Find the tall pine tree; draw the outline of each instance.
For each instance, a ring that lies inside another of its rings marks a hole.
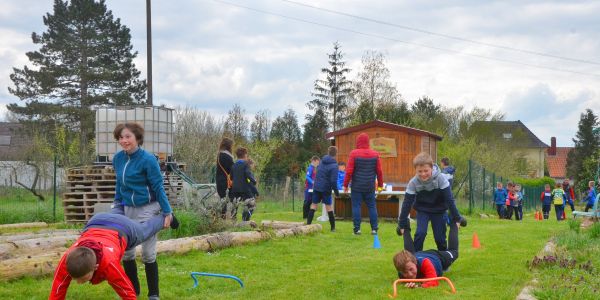
[[[595,170],[598,158],[598,152],[600,148],[600,132],[594,132],[594,127],[599,126],[598,118],[590,108],[581,114],[576,136],[573,140],[575,146],[573,150],[569,152],[567,159],[567,176],[574,178],[578,188],[584,191],[588,181],[595,177]]]
[[[321,68],[321,72],[325,74],[326,80],[319,79],[315,81],[314,90],[312,96],[315,98],[307,103],[308,107],[313,110],[321,109],[331,116],[330,122],[330,126],[334,131],[343,127],[345,121],[347,120],[349,95],[351,91],[351,82],[346,78],[346,74],[350,72],[350,69],[346,68],[342,53],[338,41],[333,44],[333,53],[328,54],[329,60],[329,68]]]
[[[8,109],[16,115],[20,121],[37,123],[40,128],[52,128],[55,126],[43,126],[56,122],[63,123],[69,130],[80,131],[82,153],[86,153],[85,148],[94,135],[94,118],[91,109],[92,105],[130,105],[144,102],[146,83],[138,78],[140,74],[133,62],[138,53],[132,51],[130,30],[119,22],[107,8],[104,1],[82,0],[63,1],[54,0],[53,14],[48,13],[42,19],[48,30],[40,34],[32,33],[33,44],[40,45],[40,50],[25,53],[33,67],[14,68],[10,77],[15,87],[9,87],[9,92],[25,102],[24,106],[14,103],[8,105]]]

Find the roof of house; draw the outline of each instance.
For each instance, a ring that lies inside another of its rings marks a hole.
[[[549,155],[546,152],[546,160],[548,168],[549,176],[553,178],[566,178],[566,172],[567,158],[568,154],[574,147],[556,147],[556,155]]]
[[[1,160],[17,160],[22,152],[25,146],[29,145],[31,139],[27,138],[20,130],[23,126],[19,123],[11,122],[0,122],[0,154]]]
[[[478,121],[474,122],[472,126],[485,126],[492,129],[494,133],[498,135],[497,138],[503,138],[505,134],[512,134],[521,131],[525,134],[526,138],[526,143],[521,145],[526,148],[548,148],[549,146],[543,142],[532,132],[519,120],[515,121]]]
[[[342,129],[332,132],[326,133],[326,138],[329,138],[350,133],[364,130],[375,127],[380,127],[393,130],[399,131],[403,131],[411,134],[424,136],[428,136],[434,138],[438,140],[442,140],[442,137],[433,133],[419,129],[414,128],[383,121],[379,120],[375,120],[370,122]]]

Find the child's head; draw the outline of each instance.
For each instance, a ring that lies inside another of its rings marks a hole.
[[[417,274],[417,259],[413,254],[406,250],[402,250],[396,254],[393,258],[393,262],[396,269],[400,277],[407,279],[412,279],[416,278]]]
[[[515,189],[517,192],[521,191],[521,187],[522,188],[520,184],[516,184],[515,187]]]
[[[96,260],[96,256],[92,249],[85,247],[76,247],[71,251],[67,254],[66,261],[66,269],[69,274],[77,283],[81,284],[86,282],[90,280],[93,276],[94,271],[97,269],[98,265]]]
[[[450,164],[449,158],[447,157],[443,157],[441,160],[441,165],[444,167],[451,165]]]
[[[502,189],[503,187],[503,183],[501,182],[497,182],[497,189]]]
[[[237,158],[241,160],[245,160],[247,157],[248,151],[247,149],[243,147],[240,147],[236,149],[236,154]]]
[[[513,182],[508,182],[507,185],[507,189],[510,191],[514,191],[515,185]]]
[[[595,184],[595,182],[593,181],[589,181],[588,186],[589,188],[593,188]]]
[[[346,163],[344,162],[339,162],[338,165],[338,170],[343,171],[345,171],[346,167]]]
[[[328,155],[332,157],[335,157],[337,154],[337,147],[335,146],[329,146],[328,149]]]
[[[555,182],[555,188],[561,188],[562,187],[561,183],[557,182],[556,184]]]
[[[320,159],[318,156],[312,156],[311,161],[311,165],[313,165],[315,167],[319,165]]]
[[[420,180],[425,181],[432,177],[433,160],[431,156],[427,153],[421,151],[413,160],[413,165],[415,168],[416,174]]]
[[[545,190],[548,191],[552,188],[551,187],[550,184],[545,184]]]

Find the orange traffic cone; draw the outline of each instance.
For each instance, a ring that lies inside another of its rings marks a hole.
[[[472,248],[477,249],[479,249],[481,247],[480,242],[476,233],[474,231],[473,235],[472,244]]]
[[[566,213],[563,209],[562,220],[565,220],[566,218]]]
[[[535,214],[535,220],[539,220],[539,211],[536,211]]]

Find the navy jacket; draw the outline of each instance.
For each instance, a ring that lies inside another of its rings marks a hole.
[[[140,148],[130,155],[123,150],[114,155],[112,163],[116,176],[115,206],[141,206],[152,201],[158,201],[163,214],[170,214],[172,210],[167,198],[164,188],[163,179],[157,159],[154,155]]]
[[[356,148],[350,152],[346,171],[346,175],[344,179],[344,187],[348,187],[350,181],[352,185],[352,191],[368,193],[375,192],[375,179],[377,178],[378,187],[383,187],[383,180],[381,162],[377,151],[370,149],[369,140],[369,136],[365,133],[361,133],[356,140]]]
[[[256,181],[246,161],[242,160],[237,160],[232,167],[231,175],[233,183],[231,190],[232,193],[242,193],[248,196],[248,199],[255,196],[250,192],[254,190],[251,185],[255,185]]]
[[[313,191],[330,193],[333,190],[336,195],[340,195],[337,187],[338,171],[338,166],[336,160],[332,157],[326,154],[321,160],[319,165],[317,168],[317,172],[316,177],[314,182]]]

